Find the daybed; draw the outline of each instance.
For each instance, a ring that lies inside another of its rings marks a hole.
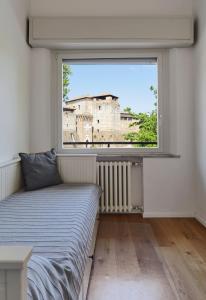
[[[6,199],[0,202],[0,246],[8,246],[12,249],[10,246],[17,246],[32,247],[32,254],[27,263],[27,279],[28,284],[27,289],[27,295],[21,294],[20,299],[41,300],[70,300],[85,299],[91,266],[97,229],[97,216],[100,191],[99,187],[94,184],[61,184],[59,185],[30,192],[19,192],[12,195]],[[4,286],[1,281],[2,275],[0,270],[0,296],[1,294],[1,286]],[[16,296],[13,300],[19,300],[18,290]],[[9,274],[15,278],[15,272]],[[9,300],[12,296],[7,295]],[[14,293],[16,288],[14,283]],[[14,268],[14,262],[11,267]],[[0,251],[4,249],[0,247]]]

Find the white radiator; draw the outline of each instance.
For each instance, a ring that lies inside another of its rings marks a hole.
[[[131,190],[131,170],[132,162],[97,162],[97,182],[101,187],[103,191],[100,201],[100,213],[126,213],[132,211]]]

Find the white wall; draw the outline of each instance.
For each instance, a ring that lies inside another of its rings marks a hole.
[[[197,18],[198,29],[198,33],[197,42],[194,51],[194,61],[195,95],[194,100],[195,122],[195,143],[196,147],[195,151],[196,161],[196,171],[197,192],[195,200],[196,211],[197,217],[201,220],[206,224],[206,0],[194,0],[194,11]]]
[[[195,209],[194,204],[195,195],[194,192],[194,172],[190,165],[190,159],[188,159],[184,153],[181,158],[155,158],[157,159],[150,158],[144,159],[144,180],[143,178],[144,186],[144,217],[193,217]]]
[[[30,49],[26,43],[26,18],[28,14],[28,0],[1,0],[0,3],[0,82],[0,161],[4,161],[9,160],[20,151],[27,151],[29,148],[29,106],[30,72]]]
[[[31,83],[32,81],[31,90],[30,121],[30,152],[39,152],[47,150],[52,147],[51,136],[51,86],[51,78],[52,74],[51,63],[51,54],[49,50],[45,49],[32,49],[31,60]]]
[[[195,174],[194,151],[194,122],[193,99],[193,53],[192,49],[175,49],[170,51],[170,132],[172,152],[180,155],[180,158],[163,158],[153,159],[155,158],[144,159],[144,208],[145,216],[175,216],[179,217],[184,216],[193,216],[195,209],[194,205],[195,195]]]
[[[86,1],[80,0],[31,0],[31,15],[36,16],[126,16],[149,15],[191,15],[192,7],[192,0],[129,0],[125,1],[121,0],[84,0]]]

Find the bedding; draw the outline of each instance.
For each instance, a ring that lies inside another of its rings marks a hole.
[[[79,294],[86,262],[89,253],[90,245],[98,207],[98,202],[100,194],[100,188],[92,184],[63,184],[30,192],[19,192],[0,202],[0,245],[25,245],[33,247],[32,256],[28,263],[28,300],[77,300]]]

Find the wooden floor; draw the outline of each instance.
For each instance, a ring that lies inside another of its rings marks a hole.
[[[194,219],[149,219],[143,220],[140,216],[134,215],[106,215],[100,217],[100,224],[95,255],[95,261],[87,300],[171,300],[175,299],[194,300],[206,300],[206,229]]]

